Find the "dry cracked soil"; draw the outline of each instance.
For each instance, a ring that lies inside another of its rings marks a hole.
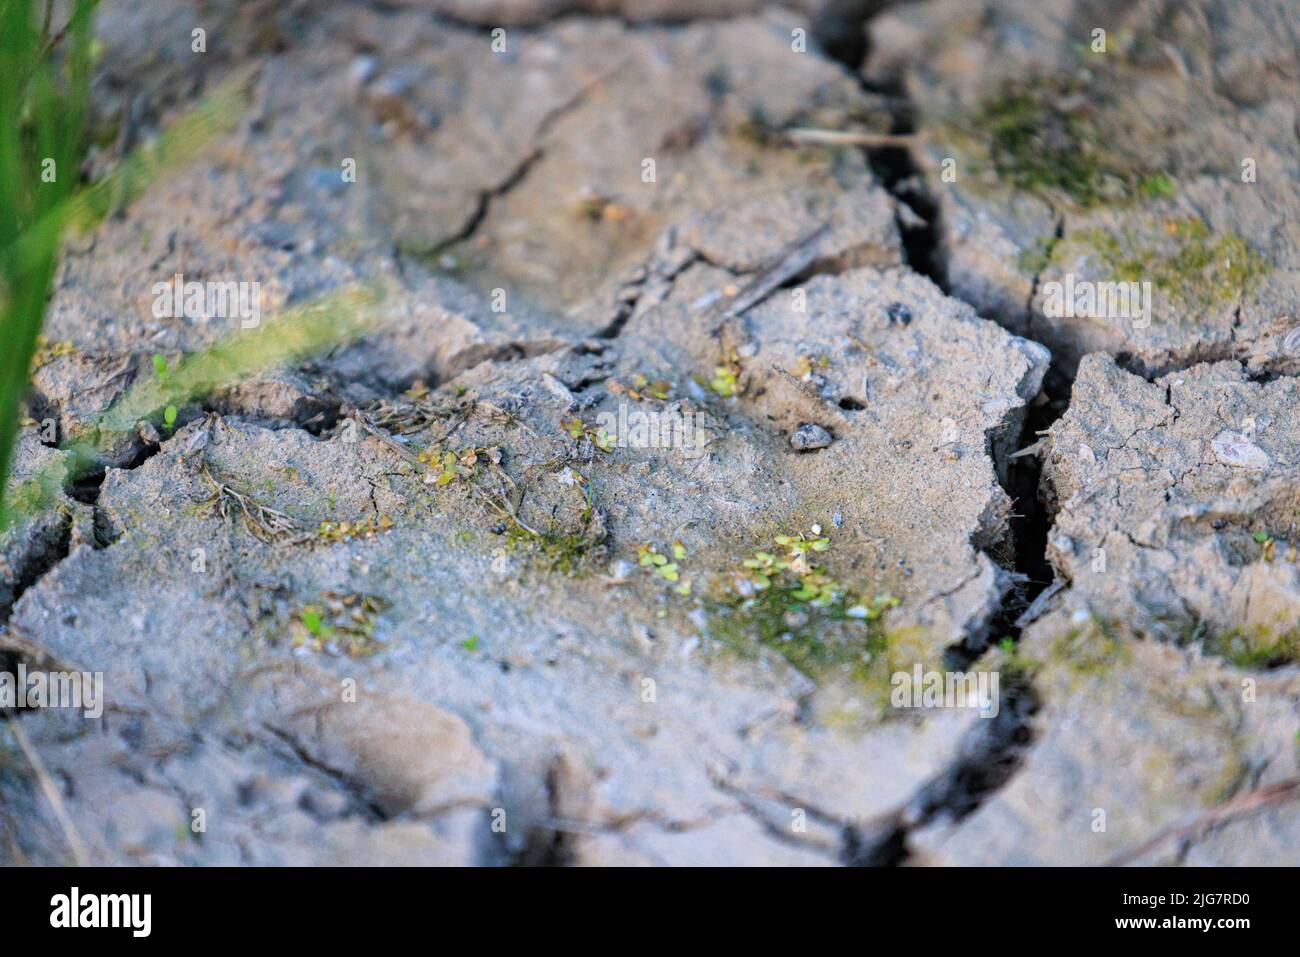
[[[111,0],[99,10],[92,169],[102,173],[232,76],[248,89],[248,104],[215,143],[67,245],[55,282],[10,493],[55,474],[50,497],[0,536],[0,644],[6,665],[103,673],[103,716],[28,707],[0,727],[0,862],[135,864],[1294,864],[1300,861],[1300,136],[1296,17],[1281,2],[1008,0],[766,5],[746,0],[410,0],[332,5]],[[154,283],[185,279],[259,283],[262,319],[358,283],[382,289],[376,325],[350,340],[190,400],[123,433],[103,429],[104,414],[185,357],[262,332],[197,308],[157,316]],[[897,707],[897,673],[998,675],[986,705]],[[1145,315],[1062,316],[1051,298],[1062,283],[1147,282]],[[85,470],[65,447],[80,440],[95,450]]]

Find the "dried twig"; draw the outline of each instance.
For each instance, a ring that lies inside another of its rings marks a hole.
[[[214,477],[206,461],[201,468],[201,473],[214,491],[208,502],[224,518],[230,518],[236,511],[242,516],[246,526],[254,536],[265,543],[303,540],[302,529],[296,521],[286,514],[256,501],[240,492],[229,484]]]
[[[851,145],[872,148],[884,148],[893,147],[910,148],[920,142],[916,134],[882,134],[842,131],[811,128],[793,128],[782,132],[785,137],[795,143],[821,145]]]
[[[78,866],[87,866],[89,858],[64,803],[58,787],[46,768],[44,762],[31,744],[16,718],[9,715],[8,724],[18,744],[28,761],[63,833],[69,848]]]
[[[1278,806],[1300,797],[1300,778],[1293,778],[1243,793],[1209,811],[1163,829],[1150,839],[1137,847],[1116,856],[1106,863],[1110,866],[1122,866],[1142,857],[1170,838],[1191,836],[1209,828],[1269,807]]]
[[[51,666],[57,670],[85,671],[90,670],[70,662],[56,654],[39,642],[9,625],[0,628],[0,651],[12,652],[28,662]]]
[[[464,411],[440,405],[424,400],[393,401],[383,400],[369,407],[362,415],[366,422],[391,434],[407,434],[420,431],[434,423],[447,420],[459,413],[463,417],[468,414]]]
[[[805,236],[789,244],[772,259],[771,263],[758,272],[731,300],[717,308],[722,322],[735,318],[763,300],[775,290],[802,273],[815,261],[820,250],[820,242],[830,228],[830,223],[824,223]]]

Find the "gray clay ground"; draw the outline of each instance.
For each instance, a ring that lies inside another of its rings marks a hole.
[[[1297,863],[1300,840],[1300,424],[1300,222],[1295,20],[1268,2],[1110,3],[1016,0],[878,5],[718,3],[706,18],[687,3],[413,0],[392,4],[103,4],[94,168],[104,170],[228,76],[245,76],[252,104],[218,145],[68,246],[56,283],[41,357],[11,487],[71,462],[50,438],[95,442],[97,467],[0,537],[0,639],[9,663],[104,672],[104,718],[28,709],[0,728],[0,863],[846,864]],[[261,282],[264,314],[366,280],[383,287],[382,326],[357,340],[194,401],[163,427],[98,435],[95,421],[154,367],[238,334],[238,320],[153,316],[151,286],[176,274]],[[814,558],[858,599],[896,598],[878,620],[744,607],[746,559],[799,534],[831,540]],[[1110,280],[1138,262],[1158,282],[1151,326],[1045,316],[1043,285],[1063,275]],[[914,666],[999,671],[1000,711],[891,709],[889,674]],[[621,407],[707,423],[699,447],[601,449],[597,418]],[[903,147],[872,149],[791,139],[791,128],[905,136]],[[470,451],[463,475],[438,483],[443,453]],[[673,580],[638,561],[648,546],[675,561]],[[1112,37],[1105,55],[1087,49],[1094,25]],[[508,26],[506,54],[488,48],[494,26]],[[207,29],[208,53],[190,53],[194,25]]]

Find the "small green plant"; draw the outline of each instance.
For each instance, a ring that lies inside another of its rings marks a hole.
[[[571,438],[577,441],[588,439],[594,447],[605,453],[613,453],[618,437],[602,428],[586,424],[580,418],[572,417],[561,421],[561,425]]]
[[[1079,115],[1058,108],[1050,91],[1037,87],[1009,90],[1003,95],[986,102],[970,124],[976,131],[986,132],[990,158],[999,179],[1019,189],[1038,193],[1060,190],[1085,207],[1100,202],[1107,197],[1107,171],[1096,154],[1096,142],[1088,125]]]
[[[175,405],[169,405],[165,407],[163,414],[163,421],[166,428],[169,433],[173,432],[175,427],[178,411]]]
[[[826,578],[822,570],[809,565],[807,559],[808,554],[829,550],[830,542],[826,537],[809,538],[800,532],[797,536],[779,535],[773,540],[785,550],[784,556],[758,550],[751,558],[743,560],[742,565],[747,571],[742,575],[756,590],[768,589],[779,573],[788,571],[799,576],[799,592],[802,600],[824,599],[833,600],[836,583]]]
[[[317,532],[318,539],[324,542],[334,543],[350,541],[356,539],[369,539],[390,531],[395,524],[391,517],[385,514],[377,518],[369,517],[354,522],[325,520],[321,522]]]
[[[568,576],[577,576],[586,570],[589,556],[600,543],[600,535],[588,527],[580,531],[534,530],[520,524],[510,524],[505,531],[507,551],[527,555],[538,571],[559,573]]]
[[[457,450],[443,449],[439,444],[420,451],[416,459],[427,466],[426,482],[443,487],[458,479],[470,480],[474,477],[476,468],[483,462],[496,466],[501,463],[501,453],[499,447],[469,447]]]
[[[333,626],[323,623],[323,610],[317,606],[307,606],[300,612],[300,619],[309,634],[318,637],[327,637],[333,633]]]
[[[1059,662],[1077,675],[1091,675],[1103,672],[1127,660],[1129,652],[1124,637],[1124,627],[1118,622],[1094,615],[1078,627],[1074,627],[1054,639],[1051,646],[1050,656],[1053,662]]]
[[[1107,118],[1111,106],[1102,90],[1077,77],[1041,76],[1009,83],[971,114],[953,119],[949,132],[965,142],[976,144],[977,165],[988,164],[1001,182],[1023,191],[1053,199],[1063,199],[1084,208],[1107,204],[1173,197],[1177,183],[1166,171],[1152,167],[1137,151],[1125,150]]]
[[[1030,656],[1021,652],[1015,639],[1010,636],[1004,636],[996,644],[997,667],[1007,673],[1009,679],[1014,680],[1026,679],[1034,674],[1040,663]]]
[[[1262,625],[1242,626],[1219,630],[1203,622],[1198,622],[1189,629],[1185,629],[1181,637],[1182,642],[1199,642],[1206,653],[1219,656],[1237,667],[1249,669],[1270,668],[1300,661],[1300,628],[1292,627],[1269,628]]]
[[[720,396],[727,398],[740,395],[744,390],[744,386],[741,381],[742,369],[737,354],[733,352],[728,355],[714,368],[712,377],[706,381],[697,380]]]
[[[69,201],[75,190],[86,144],[84,130],[93,56],[91,22],[95,0],[75,0],[63,30],[53,34],[49,14],[54,6],[45,3],[45,16],[38,16],[36,0],[6,0],[0,6],[0,497],[5,487],[20,419],[19,413],[36,353]]]
[[[477,634],[473,634],[459,644],[461,648],[469,652],[474,652],[479,650],[480,644],[480,639]]]
[[[333,655],[345,655],[352,658],[366,657],[378,651],[382,645],[375,635],[379,616],[390,607],[390,602],[378,596],[360,593],[328,591],[322,593],[320,602],[303,606],[291,619],[290,628],[292,647]]]
[[[607,380],[606,387],[611,394],[618,395],[626,394],[630,398],[637,401],[647,399],[666,400],[671,396],[672,384],[664,380],[650,380],[645,374],[637,373],[632,376],[630,385],[626,385],[614,378]]]
[[[1172,198],[1176,193],[1176,186],[1174,180],[1166,174],[1160,173],[1143,178],[1139,183],[1138,189],[1140,193],[1149,198]]]
[[[653,544],[645,543],[637,547],[638,565],[649,570],[650,573],[674,585],[674,590],[677,594],[686,596],[691,594],[692,586],[690,579],[682,579],[678,563],[687,556],[687,548],[679,541],[674,541],[671,546],[672,560],[666,555],[659,552]]]
[[[814,678],[829,670],[840,669],[862,683],[881,677],[889,638],[883,626],[883,616],[900,601],[891,595],[858,596],[831,576],[822,566],[811,564],[810,557],[830,550],[830,540],[816,533],[812,537],[802,533],[775,537],[778,550],[756,551],[731,573],[720,594],[715,594],[708,603],[712,634],[743,653],[758,645],[779,653],[797,669]]]

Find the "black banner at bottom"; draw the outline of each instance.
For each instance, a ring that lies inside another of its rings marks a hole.
[[[512,930],[530,942],[568,926],[565,936],[626,924],[629,934],[651,933],[658,941],[678,927],[696,941],[702,928],[714,928],[734,944],[750,932],[765,939],[773,933],[823,933],[837,919],[886,921],[900,928],[967,929],[976,940],[981,928],[965,923],[975,916],[991,924],[983,932],[1003,934],[1017,922],[1051,930],[1069,942],[1128,937],[1187,941],[1193,934],[1227,946],[1261,930],[1276,934],[1294,926],[1294,894],[1290,870],[1050,869],[728,870],[696,869],[673,871],[336,869],[11,869],[0,872],[4,943],[14,949],[30,938],[78,936],[78,941],[213,943],[284,940],[295,945],[339,946],[403,932],[423,935],[436,928],[484,929],[497,947]]]

